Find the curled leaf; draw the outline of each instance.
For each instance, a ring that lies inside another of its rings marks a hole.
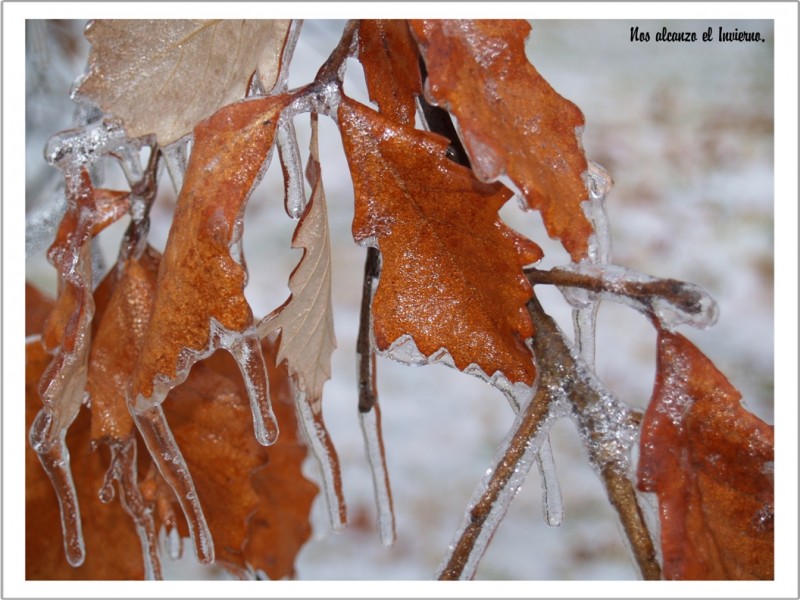
[[[740,394],[704,355],[683,336],[661,329],[659,333],[656,381],[652,399],[643,419],[638,473],[640,490],[656,492],[659,500],[664,578],[669,579],[773,579],[774,429],[743,408]]]
[[[160,254],[148,247],[140,259],[131,258],[111,271],[96,292],[95,297],[109,295],[103,302],[95,300],[98,308],[96,319],[98,323],[89,359],[87,390],[91,398],[92,428],[92,440],[121,441],[128,439],[134,430],[134,425],[127,407],[125,392],[142,346],[154,299]],[[120,270],[119,281],[114,281]]]
[[[428,73],[426,94],[429,100],[446,108],[458,119],[461,135],[476,174],[482,181],[493,181],[506,173],[521,192],[529,208],[541,211],[548,234],[559,239],[575,262],[586,257],[592,228],[580,204],[589,198],[583,175],[587,172],[587,163],[579,137],[584,123],[582,112],[573,104],[559,95],[528,61],[525,55],[524,41],[531,27],[525,20],[428,20],[411,22],[411,30],[419,43]]]
[[[90,23],[85,34],[92,46],[89,58],[89,70],[76,89],[76,96],[90,99],[105,112],[123,120],[127,132],[132,138],[155,132],[159,145],[164,146],[190,133],[197,122],[207,118],[221,107],[243,98],[252,75],[257,69],[263,89],[270,90],[277,80],[281,56],[291,21],[284,20],[96,20]]]
[[[240,335],[255,335],[253,315],[244,295],[247,274],[241,251],[243,212],[250,192],[270,152],[278,116],[289,98],[281,96],[241,102],[227,107],[196,127],[194,145],[159,272],[156,298],[140,356],[133,377],[132,398],[153,398],[155,382],[167,381],[173,387],[183,379],[194,362],[221,347],[234,348]],[[250,359],[259,363],[257,351]]]
[[[372,305],[374,337],[379,350],[387,350],[404,335],[412,337],[419,351],[427,357],[445,348],[460,371],[475,363],[488,377],[500,371],[511,381],[532,385],[535,372],[530,351],[524,342],[534,333],[525,305],[532,292],[521,267],[542,257],[538,246],[509,229],[499,218],[498,210],[512,194],[501,185],[480,183],[469,170],[445,158],[446,138],[400,125],[359,104],[344,98],[338,116],[356,195],[356,212],[353,224],[354,239],[361,243],[378,243],[383,259],[382,272]]]

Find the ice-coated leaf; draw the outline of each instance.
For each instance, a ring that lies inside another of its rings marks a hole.
[[[249,432],[247,394],[235,362],[225,353],[218,353],[194,367],[186,382],[171,392],[164,409],[171,428],[189,466],[215,546],[215,562],[236,574],[243,574],[249,562],[268,572],[270,577],[283,578],[291,575],[296,554],[310,536],[309,513],[317,488],[301,474],[301,466],[306,457],[305,447],[297,441],[290,386],[284,371],[280,376],[272,369],[271,390],[276,403],[280,402],[280,415],[284,429],[277,443],[267,448],[258,444]],[[249,549],[252,542],[277,531],[292,532],[278,547],[261,543],[256,552]],[[264,486],[265,480],[292,481],[293,490]]]
[[[97,326],[90,353],[87,383],[87,391],[91,398],[92,436],[93,441],[120,442],[128,439],[135,429],[126,402],[126,391],[143,342],[154,300],[160,255],[153,249],[148,247],[140,259],[131,259],[111,270],[95,292]]]
[[[195,128],[193,149],[159,271],[158,284],[152,315],[133,377],[131,398],[144,411],[149,399],[158,396],[162,400],[167,391],[182,381],[193,363],[221,346],[235,351],[243,345],[243,338],[256,336],[253,315],[244,295],[247,273],[241,253],[242,220],[245,204],[270,152],[279,113],[288,100],[286,95],[246,101],[227,106]],[[250,400],[255,403],[254,412],[263,411],[255,423],[261,442],[266,443],[276,435],[274,420],[269,417],[265,372],[257,345],[248,356],[240,356],[243,374],[255,381]],[[274,423],[259,423],[262,417]]]
[[[414,41],[408,29],[408,22],[404,20],[360,20],[358,28],[358,56],[363,68],[370,99],[378,105],[380,112],[389,118],[405,124],[413,124],[416,107],[416,96],[420,94],[422,88],[419,69],[419,55]]]
[[[107,113],[122,119],[129,137],[136,137],[155,132],[159,145],[164,146],[190,133],[197,122],[206,119],[223,106],[244,98],[251,75],[257,70],[263,89],[270,90],[276,82],[290,20],[95,20],[90,23],[85,34],[92,46],[89,58],[89,70],[77,86],[76,95],[91,101]]]
[[[532,292],[522,273],[522,266],[540,259],[541,249],[503,224],[497,212],[512,194],[504,186],[479,182],[471,171],[445,158],[446,138],[400,125],[364,106],[345,98],[340,105],[338,117],[356,196],[353,236],[358,243],[377,243],[382,255],[382,270],[372,307],[374,337],[379,350],[386,351],[403,336],[410,336],[426,358],[445,348],[460,371],[475,363],[489,378],[498,371],[510,380],[532,385],[535,373],[531,354],[524,342],[534,333],[525,305]]]
[[[309,515],[318,488],[301,474],[307,450],[298,438],[291,388],[286,370],[275,366],[275,347],[266,340],[262,344],[278,415],[286,427],[279,441],[268,449],[256,443],[249,431],[247,393],[234,360],[220,352],[195,366],[184,385],[172,391],[164,408],[176,439],[184,450],[195,477],[217,547],[218,563],[238,576],[250,567],[263,571],[272,579],[292,577],[297,554],[311,534]],[[119,502],[103,503],[97,491],[108,487],[116,463],[109,469],[109,451],[94,445],[89,410],[80,410],[67,439],[74,466],[76,489],[83,511],[87,560],[78,569],[67,564],[60,544],[53,544],[53,533],[60,529],[59,505],[32,449],[26,451],[26,578],[31,579],[141,579],[145,573],[135,524]],[[35,389],[49,358],[36,337],[44,322],[44,315],[55,303],[30,285],[26,286],[26,313],[30,316],[28,332],[33,339],[26,347],[26,422],[30,425],[40,405]],[[151,506],[158,527],[188,534],[183,520],[171,510],[175,495],[157,474],[147,454],[138,457],[140,470],[150,475],[140,481],[141,495]],[[115,314],[115,293],[141,281],[139,275],[130,275],[131,282],[109,278],[94,296],[101,323]],[[153,270],[149,250],[140,262],[148,280]],[[126,494],[125,502],[130,504],[131,494]],[[129,486],[137,495],[140,489]]]
[[[129,198],[126,193],[94,189],[88,170],[80,168],[66,170],[67,209],[58,227],[55,240],[48,251],[48,257],[58,274],[58,295],[54,308],[46,320],[41,338],[44,349],[53,355],[39,382],[39,395],[43,405],[30,429],[29,440],[52,484],[61,508],[64,548],[68,561],[74,566],[80,565],[86,556],[81,528],[81,516],[66,441],[67,431],[77,416],[85,397],[92,319],[93,315],[91,241],[93,235],[127,212]]]
[[[575,261],[586,257],[592,228],[580,204],[589,198],[584,180],[587,164],[579,135],[584,124],[583,114],[576,106],[559,95],[526,59],[524,43],[531,26],[524,20],[430,20],[411,22],[411,30],[419,43],[428,73],[426,92],[430,101],[447,109],[458,119],[460,133],[476,174],[482,181],[492,181],[507,174],[524,196],[529,208],[541,211],[549,235],[560,240]]]
[[[640,490],[656,492],[659,502],[664,578],[669,579],[772,579],[774,572],[773,556],[774,506],[774,429],[743,408],[740,394],[706,356],[682,335],[659,329],[657,368],[653,396],[642,423],[638,473]]]

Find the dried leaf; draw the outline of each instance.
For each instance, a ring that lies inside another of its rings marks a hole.
[[[193,149],[159,271],[158,286],[153,311],[133,380],[133,397],[151,398],[156,377],[177,382],[201,355],[208,355],[226,341],[219,338],[230,332],[241,333],[254,328],[253,314],[243,294],[247,273],[241,253],[242,218],[246,201],[270,151],[279,114],[289,97],[280,96],[242,102],[226,107],[196,127]]]
[[[664,578],[669,579],[773,579],[774,429],[741,406],[741,395],[703,354],[683,336],[661,329],[659,333],[657,371],[653,397],[643,420],[638,474],[640,490],[657,492],[659,502]]]
[[[265,318],[259,325],[259,336],[265,337],[276,331],[281,330],[277,360],[278,364],[286,360],[291,375],[296,376],[299,384],[315,405],[319,404],[324,383],[331,377],[331,355],[336,346],[331,297],[331,253],[326,201],[319,172],[318,157],[312,156],[310,171],[314,171],[312,197],[295,231],[291,247],[304,249],[303,257],[291,275],[289,282],[291,295],[287,302]],[[316,140],[316,120],[313,135]]]
[[[128,135],[134,138],[155,132],[159,145],[164,146],[190,133],[197,122],[207,118],[220,108],[245,96],[250,78],[257,68],[263,89],[270,90],[277,80],[281,56],[290,24],[288,20],[95,20],[90,23],[85,34],[92,46],[89,58],[89,69],[75,93],[95,103],[105,112],[123,120]]]
[[[312,503],[319,489],[302,474],[302,467],[307,455],[306,445],[298,436],[298,426],[293,401],[293,393],[286,367],[276,365],[277,347],[268,340],[263,340],[262,347],[269,375],[276,416],[283,425],[281,435],[276,443],[268,448],[259,447],[251,441],[247,442],[252,452],[266,456],[266,460],[255,466],[244,479],[252,486],[258,501],[255,511],[247,514],[247,538],[236,547],[242,550],[244,559],[252,568],[262,570],[272,579],[281,579],[293,576],[297,554],[311,536],[310,514]],[[217,353],[204,363],[217,374],[235,382],[239,399],[246,399],[246,394],[234,362],[224,353]],[[176,434],[180,439],[184,434],[178,427]],[[215,540],[218,540],[212,520],[211,525]],[[169,407],[168,412],[178,407]]]
[[[378,105],[380,112],[389,118],[405,124],[413,124],[416,107],[416,96],[420,94],[422,88],[419,69],[419,56],[416,45],[408,29],[408,22],[404,20],[360,20],[358,30],[358,56],[363,68],[370,99]]]
[[[484,181],[493,181],[506,173],[522,193],[530,208],[541,211],[549,235],[559,239],[575,261],[586,257],[592,227],[582,210],[581,203],[589,198],[584,181],[587,163],[579,136],[584,124],[582,112],[555,91],[526,59],[523,44],[531,26],[525,21],[505,20],[452,21],[448,20],[411,21],[411,30],[419,43],[428,73],[426,94],[432,102],[448,109],[458,120],[462,138],[477,176]]]
[[[379,349],[386,350],[403,335],[410,335],[426,357],[446,348],[461,371],[474,362],[489,376],[501,371],[509,380],[533,385],[534,371],[531,354],[524,342],[534,333],[525,305],[533,292],[522,273],[522,267],[541,258],[540,248],[502,224],[497,211],[512,195],[504,186],[479,182],[469,170],[445,159],[446,138],[397,124],[359,104],[343,98],[338,115],[357,200],[352,232],[356,241],[364,244],[376,239],[383,257],[382,272],[372,305],[374,336]]]
[[[25,296],[26,303],[25,308],[25,336],[39,335],[43,328],[44,324],[55,305],[54,301],[37,288],[26,281]]]
[[[95,320],[98,324],[90,352],[87,385],[87,391],[91,397],[92,437],[94,441],[125,441],[135,429],[127,406],[125,392],[142,346],[154,299],[160,254],[151,248],[147,248],[140,259],[130,259],[110,272],[95,294],[97,309]],[[102,295],[109,294],[109,298],[101,304],[97,299],[98,291]],[[115,281],[119,270],[122,270],[119,281]]]

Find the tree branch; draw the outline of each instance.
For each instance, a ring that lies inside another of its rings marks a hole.
[[[539,373],[539,391],[543,386],[557,394],[563,394],[569,402],[593,463],[598,470],[610,500],[618,514],[641,574],[646,579],[660,579],[661,573],[654,545],[637,499],[633,485],[626,473],[626,462],[629,457],[629,446],[638,437],[639,419],[628,407],[601,388],[601,384],[572,352],[553,319],[545,313],[535,296],[528,302],[528,309],[534,324],[533,350]],[[617,429],[608,432],[608,423],[612,420]]]

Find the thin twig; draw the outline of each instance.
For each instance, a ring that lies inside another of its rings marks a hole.
[[[490,476],[480,497],[468,511],[468,520],[439,573],[439,580],[452,580],[472,578],[485,548],[530,468],[538,448],[533,442],[542,432],[552,398],[548,385],[539,385],[535,395],[515,421],[515,427],[501,460],[495,460],[496,467]]]
[[[689,283],[673,279],[651,279],[647,281],[638,281],[633,278],[608,280],[598,275],[570,270],[555,268],[548,271],[528,267],[524,272],[531,285],[544,284],[584,289],[597,293],[605,293],[637,300],[649,307],[654,299],[660,298],[692,315],[699,314],[704,308],[703,301],[704,297],[697,287]]]
[[[375,283],[379,274],[379,253],[376,248],[368,247],[365,266],[360,313],[360,319],[356,350],[358,357],[358,373],[359,411],[363,413],[370,411],[377,401],[376,373],[375,364],[375,355],[370,343],[370,331],[371,301]]]

